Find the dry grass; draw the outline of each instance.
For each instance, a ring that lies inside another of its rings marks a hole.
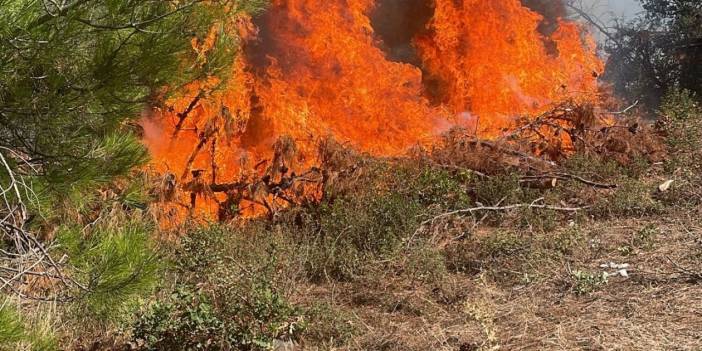
[[[702,221],[697,219],[698,211],[640,220],[588,221],[578,224],[579,238],[566,254],[556,246],[546,243],[547,237],[532,237],[524,244],[530,253],[491,253],[508,256],[505,260],[486,258],[490,253],[483,253],[484,265],[471,272],[448,272],[438,281],[420,282],[396,273],[379,272],[356,282],[328,282],[301,288],[295,298],[299,304],[326,302],[347,317],[341,323],[352,326],[355,332],[336,344],[320,346],[319,340],[302,342],[302,350],[569,350],[699,350],[702,346],[702,310],[702,284],[689,272],[702,270]],[[595,272],[616,271],[600,266],[610,262],[630,264],[629,277],[611,276],[601,288],[583,296],[576,295],[571,288],[572,270],[579,269]],[[643,229],[656,227],[658,232],[647,245],[633,248],[624,256],[620,248],[636,242]],[[515,279],[501,279],[502,274],[513,269],[523,269],[511,271]],[[445,249],[465,243],[447,243]],[[490,236],[495,234],[487,232],[480,235]],[[559,231],[573,231],[571,227]]]

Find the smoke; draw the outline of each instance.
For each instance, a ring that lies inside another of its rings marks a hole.
[[[383,48],[390,60],[408,63],[419,66],[420,62],[415,49],[412,44],[414,38],[426,31],[427,24],[434,15],[434,11],[432,2],[427,0],[379,0],[374,11],[371,16],[371,22],[374,29],[375,33],[382,42]]]
[[[522,0],[522,4],[532,10],[541,14],[545,18],[539,27],[539,31],[545,36],[549,36],[558,29],[558,19],[566,15],[566,8],[562,1],[558,0]]]
[[[380,40],[389,59],[394,61],[420,65],[420,61],[412,44],[413,39],[424,33],[428,23],[434,15],[434,4],[432,0],[377,0],[375,9],[371,15],[371,22],[375,33]],[[555,44],[549,38],[558,28],[558,19],[566,16],[567,12],[563,0],[521,0],[522,4],[532,10],[541,14],[544,18],[538,29],[545,37],[544,42],[548,51],[555,55]]]

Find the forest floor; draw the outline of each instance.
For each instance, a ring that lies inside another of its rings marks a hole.
[[[357,282],[349,283],[332,282],[301,287],[294,298],[304,305],[324,301],[342,315],[341,319],[356,331],[339,349],[377,350],[699,350],[702,346],[702,251],[702,212],[700,208],[683,213],[640,219],[589,221],[560,228],[548,235],[535,236],[531,233],[490,230],[464,240],[442,243],[443,249],[454,252],[457,257],[448,258],[449,265],[461,265],[460,272],[448,272],[433,282],[402,278],[380,271]]]

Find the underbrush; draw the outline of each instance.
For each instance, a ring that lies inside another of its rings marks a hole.
[[[661,195],[661,201],[668,205],[693,206],[702,204],[702,162],[702,108],[693,93],[686,91],[677,91],[670,94],[665,98],[660,111],[661,117],[658,123],[659,128],[666,134],[666,139],[669,150],[669,155],[664,164],[666,173],[675,181],[674,186],[667,192]]]
[[[94,205],[93,200],[53,233],[59,252],[70,258],[74,276],[86,285],[85,291],[53,313],[64,322],[56,335],[38,331],[34,320],[15,315],[10,304],[0,310],[0,334],[4,345],[25,345],[36,350],[55,349],[58,340],[86,348],[99,347],[87,340],[99,339],[114,344],[127,343],[132,350],[264,350],[298,344],[313,349],[351,348],[352,339],[357,348],[405,348],[403,340],[356,340],[371,331],[364,321],[377,315],[356,315],[358,307],[396,318],[433,318],[443,310],[472,312],[461,316],[484,328],[487,322],[464,304],[470,293],[461,281],[473,281],[513,289],[536,286],[580,299],[608,289],[609,282],[599,269],[583,264],[607,251],[625,259],[656,249],[661,231],[655,226],[637,228],[628,240],[605,243],[588,227],[598,221],[637,219],[664,216],[696,203],[700,186],[699,157],[689,157],[701,146],[685,127],[699,122],[699,107],[676,101],[668,124],[664,126],[671,153],[662,163],[634,156],[623,161],[595,153],[577,152],[541,174],[526,166],[499,168],[493,162],[476,171],[459,164],[446,165],[425,158],[397,160],[366,159],[357,155],[353,160],[335,160],[348,169],[361,169],[349,177],[339,176],[326,186],[322,202],[292,207],[268,218],[207,225],[191,223],[178,243],[154,243],[150,238],[154,224],[141,210],[148,197],[128,186],[106,205]],[[671,177],[676,182],[662,191],[658,185]],[[481,161],[464,155],[471,163]]]
[[[59,343],[52,329],[51,316],[46,314],[46,312],[36,313],[30,316],[24,315],[19,311],[15,301],[8,298],[3,301],[0,310],[0,349],[5,350],[14,350],[49,351],[57,350]]]
[[[545,187],[526,186],[518,172],[481,176],[462,171],[402,161],[382,165],[349,183],[319,204],[297,207],[277,214],[274,220],[252,220],[243,225],[194,226],[172,249],[173,268],[159,294],[160,300],[144,307],[129,330],[133,344],[144,350],[208,349],[219,350],[239,349],[262,350],[289,343],[323,345],[339,347],[359,335],[358,317],[345,314],[349,307],[305,297],[306,292],[340,284],[362,290],[358,292],[340,292],[347,304],[362,306],[382,306],[387,313],[406,313],[416,317],[432,312],[420,302],[387,296],[377,289],[396,284],[427,287],[438,295],[437,301],[455,301],[443,290],[452,276],[485,277],[498,284],[525,286],[547,279],[544,269],[555,269],[592,250],[582,229],[591,218],[636,217],[661,214],[665,209],[655,195],[656,186],[645,179],[639,169],[626,173],[625,166],[584,155],[576,155],[568,161],[564,172],[602,184],[611,183],[618,185],[615,189],[597,189],[579,181],[563,180]],[[583,269],[566,277],[566,287],[574,296],[589,295],[606,285],[599,277]],[[649,235],[643,232],[635,245],[648,246]],[[471,208],[494,208],[486,211],[459,212]],[[556,208],[580,208],[576,211],[561,211]],[[531,208],[530,204],[554,206]],[[525,207],[508,208],[517,203]]]

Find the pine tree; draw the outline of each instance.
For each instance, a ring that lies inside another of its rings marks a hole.
[[[0,0],[0,121],[0,145],[21,155],[39,170],[45,190],[64,192],[76,189],[81,185],[102,183],[122,174],[145,159],[144,151],[134,145],[134,140],[124,136],[125,122],[138,118],[142,107],[163,97],[164,87],[170,87],[167,93],[190,81],[208,76],[225,74],[235,47],[235,38],[226,27],[228,19],[237,11],[261,9],[262,1],[144,0]],[[217,31],[217,41],[204,60],[192,49],[191,38],[204,38],[213,29]]]
[[[254,13],[264,8],[265,0],[0,0],[0,236],[3,292],[20,298],[41,299],[14,286],[23,286],[21,272],[33,272],[62,285],[62,296],[51,296],[56,301],[81,301],[91,312],[104,315],[120,310],[114,305],[124,303],[134,294],[152,286],[158,265],[149,242],[149,224],[134,218],[92,223],[89,227],[57,215],[58,204],[80,206],[86,195],[122,177],[147,160],[148,155],[138,139],[135,126],[143,110],[164,100],[192,81],[216,76],[224,83],[237,47],[237,39],[232,20],[240,13]],[[36,229],[61,223],[55,242],[41,242]],[[17,329],[11,317],[6,324],[0,317],[0,328],[9,334],[0,341],[1,348]],[[213,44],[205,50],[195,50],[207,38],[214,38]],[[57,263],[64,253],[68,259]]]

